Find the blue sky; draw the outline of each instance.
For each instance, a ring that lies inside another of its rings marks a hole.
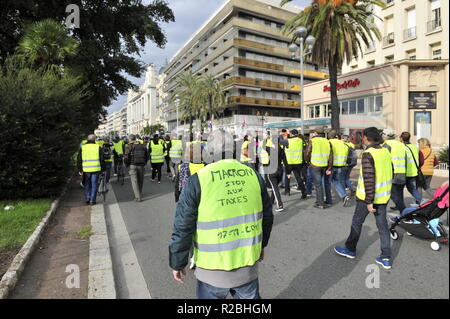
[[[167,37],[167,43],[164,49],[159,49],[152,43],[148,43],[143,50],[139,59],[147,64],[154,63],[158,69],[164,65],[166,59],[170,60],[175,53],[181,48],[192,35],[196,31],[203,25],[206,21],[226,0],[167,0],[169,7],[173,10],[175,17],[175,22],[167,24],[163,24],[162,27]],[[126,94],[119,97],[108,109],[108,113],[112,113],[120,109],[126,101]],[[144,76],[140,78],[136,78],[126,75],[126,77],[135,84],[140,86],[144,81]],[[312,0],[294,0],[293,4],[303,7],[307,6]],[[144,0],[144,2],[150,2],[150,0]],[[246,0],[250,2],[255,0]]]

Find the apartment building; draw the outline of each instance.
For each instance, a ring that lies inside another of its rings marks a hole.
[[[365,48],[364,55],[358,59],[353,59],[349,65],[344,65],[342,69],[343,74],[374,66],[406,59],[413,60],[426,60],[449,59],[449,44],[448,40],[449,34],[449,0],[385,0],[387,6],[383,9],[377,6],[372,7],[373,16],[372,20],[380,30],[382,35],[381,41],[374,40],[369,46]]]
[[[302,9],[291,5],[280,8],[279,1],[263,0],[230,0],[223,5],[188,41],[175,55],[165,68],[164,90],[169,98],[176,88],[176,79],[179,74],[189,70],[200,75],[206,73],[212,74],[223,84],[226,93],[227,103],[225,110],[215,122],[213,127],[224,127],[236,132],[262,128],[264,122],[300,117],[300,69],[299,61],[294,61],[288,49],[290,39],[281,34],[281,29],[286,21]],[[306,63],[304,73],[305,83],[309,83],[327,78],[327,73],[313,65]],[[174,130],[177,125],[177,115],[176,104],[166,99],[167,106],[166,117],[168,131]],[[181,129],[188,127],[184,125]]]
[[[156,123],[157,116],[158,116],[156,107],[157,103],[156,92],[156,87],[158,82],[158,78],[155,65],[151,63],[147,68],[145,78],[145,82],[141,85],[137,91],[129,90],[128,93],[127,102],[125,106],[127,111],[126,121],[127,121],[126,129],[128,134],[141,134],[143,128],[148,125],[152,125]]]

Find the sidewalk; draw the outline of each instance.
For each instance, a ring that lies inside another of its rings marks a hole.
[[[69,186],[65,196],[61,200],[61,204],[46,231],[43,235],[38,247],[29,260],[21,277],[9,298],[16,299],[47,299],[51,298],[64,299],[85,299],[88,295],[89,249],[89,238],[79,240],[78,235],[82,226],[90,225],[90,207],[84,203],[83,190],[80,186],[80,178],[74,178]],[[79,269],[79,288],[67,288],[66,279],[70,276],[77,278],[73,270],[77,265]],[[67,265],[76,265],[70,272],[66,272]]]

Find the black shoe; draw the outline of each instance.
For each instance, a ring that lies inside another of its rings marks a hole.
[[[308,195],[305,193],[303,193],[301,197],[301,199],[307,199]]]
[[[86,200],[88,201],[85,201],[88,206],[90,204],[90,200]]]
[[[325,209],[328,208],[324,205],[314,204],[313,207],[321,209]]]

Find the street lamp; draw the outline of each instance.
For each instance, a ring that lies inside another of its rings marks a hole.
[[[299,44],[293,43],[289,46],[289,50],[292,54],[292,59],[300,59],[300,86],[301,88],[300,93],[301,101],[300,105],[301,115],[301,130],[302,136],[304,133],[304,73],[304,59],[307,55],[311,53],[316,40],[312,35],[306,37],[307,33],[307,27],[301,26],[294,32],[294,36],[296,37]],[[305,53],[304,47],[305,43],[308,49]],[[299,57],[296,56],[296,54],[299,50]]]

